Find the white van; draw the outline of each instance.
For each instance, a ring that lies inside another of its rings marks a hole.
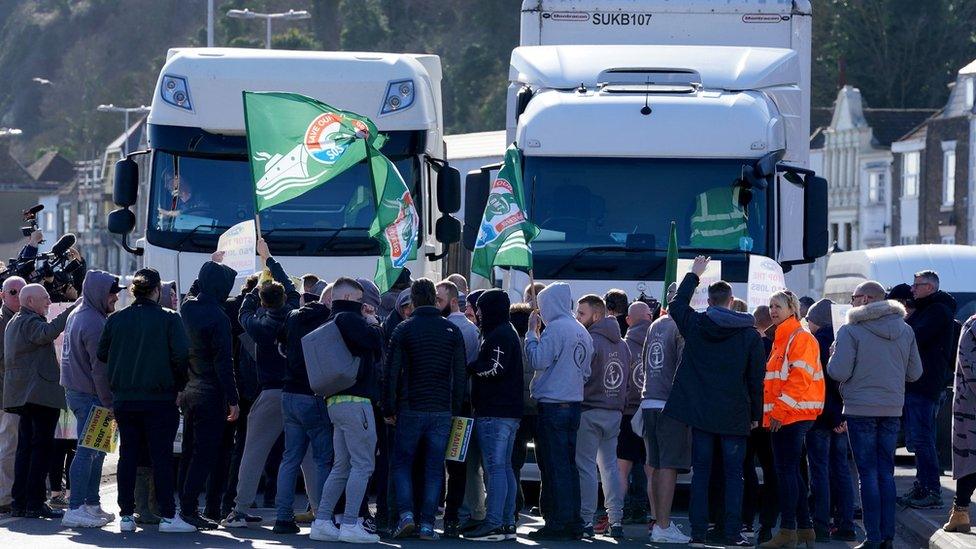
[[[976,247],[957,245],[906,245],[833,253],[828,260],[823,296],[839,303],[848,303],[855,287],[865,281],[874,280],[889,288],[901,283],[911,284],[914,280],[914,273],[924,270],[932,270],[938,273],[940,280],[940,288],[953,296],[957,302],[956,319],[964,321],[976,313],[976,269]]]

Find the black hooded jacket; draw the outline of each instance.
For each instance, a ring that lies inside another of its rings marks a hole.
[[[259,286],[245,296],[239,315],[240,324],[247,334],[256,344],[256,359],[258,383],[261,390],[282,388],[287,367],[287,359],[279,349],[279,334],[290,312],[298,308],[301,296],[280,265],[272,258],[268,258],[267,266],[275,280],[284,286],[286,293],[286,301],[284,305],[275,309],[267,309],[260,306]]]
[[[954,361],[958,340],[954,340],[958,333],[955,328],[954,316],[957,309],[956,300],[949,294],[940,290],[926,297],[915,300],[915,311],[908,317],[907,322],[915,333],[923,368],[923,373],[921,378],[906,385],[906,392],[920,395],[933,400],[938,400],[939,396],[948,386],[955,367]]]
[[[228,266],[209,261],[201,267],[198,277],[181,309],[183,323],[189,344],[189,380],[186,387],[187,394],[205,397],[220,396],[227,405],[238,405],[238,394],[234,376],[233,357],[233,340],[231,322],[224,311],[224,304],[233,286],[236,272]]]
[[[718,307],[711,307],[704,313],[694,311],[689,304],[700,279],[690,272],[680,284],[675,299],[669,304],[669,312],[685,341],[680,364],[676,370],[673,387],[664,410],[665,414],[693,427],[708,433],[747,436],[751,431],[750,422],[761,422],[763,414],[763,388],[765,372],[764,350],[752,316]]]
[[[477,360],[467,367],[472,375],[472,408],[476,417],[522,418],[523,408],[523,369],[522,350],[519,336],[510,321],[510,301],[508,295],[500,289],[492,289],[481,294],[476,303],[480,312],[483,338]]]
[[[326,323],[332,313],[329,307],[322,303],[316,301],[307,304],[301,308],[291,311],[283,327],[280,338],[284,341],[287,357],[287,370],[284,377],[283,391],[288,393],[315,396],[309,384],[308,375],[301,340],[305,336]]]

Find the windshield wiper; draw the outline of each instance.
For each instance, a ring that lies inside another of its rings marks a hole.
[[[226,230],[231,227],[222,226],[214,224],[200,224],[190,231],[177,243],[176,248],[177,252],[183,252],[183,246],[187,241],[191,237],[199,230],[203,228],[209,228],[213,230],[219,229]]]
[[[327,241],[320,247],[319,251],[324,251],[330,249],[332,244],[336,239],[339,235],[347,231],[368,231],[368,228],[352,227],[343,227],[339,228],[333,229],[333,233]],[[371,242],[370,246],[371,248],[373,244]]]
[[[552,279],[558,277],[560,273],[577,259],[582,256],[589,253],[605,253],[612,252],[635,253],[644,253],[656,250],[654,248],[642,247],[630,247],[615,245],[608,245],[606,246],[592,246],[581,248],[566,261],[557,268],[550,276]]]

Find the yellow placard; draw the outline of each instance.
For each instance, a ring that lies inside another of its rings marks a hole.
[[[108,408],[93,406],[86,423],[82,438],[79,442],[79,446],[107,453],[115,453],[117,444],[117,428],[112,411]]]
[[[473,418],[459,417],[453,417],[451,430],[445,458],[448,460],[464,462],[470,445],[474,422]]]

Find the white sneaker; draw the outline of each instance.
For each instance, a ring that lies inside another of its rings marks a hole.
[[[159,532],[164,533],[185,533],[197,531],[197,528],[187,523],[177,514],[172,518],[160,517]]]
[[[65,512],[62,518],[62,526],[76,528],[99,528],[108,523],[100,517],[92,516],[82,507],[74,509],[70,509]]]
[[[380,536],[367,532],[363,526],[363,520],[361,517],[355,525],[351,525],[343,524],[339,530],[339,541],[343,542],[364,544],[377,543],[380,541]]]
[[[120,520],[120,524],[119,526],[120,532],[134,532],[136,529],[136,523],[134,517],[131,515],[123,515]]]
[[[82,508],[90,515],[94,517],[104,519],[106,523],[111,522],[115,520],[115,514],[107,512],[102,509],[100,505],[83,505]]]
[[[663,529],[655,524],[652,530],[651,541],[657,543],[686,544],[692,541],[690,537],[682,533],[679,527],[672,521],[667,529]]]
[[[332,542],[339,541],[340,537],[340,531],[331,520],[319,520],[317,519],[312,522],[311,527],[310,540]]]

